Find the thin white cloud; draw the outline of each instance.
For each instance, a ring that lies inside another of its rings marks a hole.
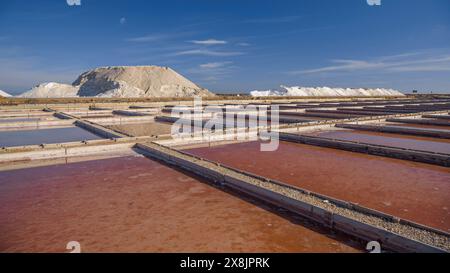
[[[408,66],[400,67],[394,67],[389,69],[390,71],[395,72],[435,72],[450,71],[450,63],[446,63],[448,64],[441,64],[421,65],[412,66],[406,67]]]
[[[336,64],[335,65],[327,66],[319,68],[313,69],[296,71],[292,71],[291,74],[298,74],[319,73],[327,72],[342,71],[352,71],[362,69],[380,68],[384,66],[384,63],[362,61],[360,60],[335,60],[331,61]]]
[[[137,42],[135,43],[151,42],[158,41],[163,39],[167,37],[164,35],[146,35],[144,36],[136,37],[127,39],[128,42]]]
[[[137,37],[127,39],[127,41],[132,42],[151,42],[163,40],[168,38],[169,37],[168,35],[160,34],[156,34],[152,35],[149,35]]]
[[[180,51],[173,54],[176,56],[191,55],[195,55],[212,56],[219,57],[236,56],[244,54],[243,52],[222,51],[217,51],[202,49],[192,49],[194,50],[190,50]]]
[[[214,69],[226,66],[227,65],[233,63],[229,61],[225,61],[227,62],[214,62],[202,64],[199,65],[200,68],[205,69]]]
[[[223,40],[212,39],[209,39],[205,40],[194,40],[189,42],[200,45],[208,45],[206,46],[213,45],[220,45],[227,44],[227,41]]]
[[[446,71],[450,70],[450,55],[441,55],[434,57],[424,56],[420,53],[407,53],[391,56],[386,56],[371,60],[332,60],[333,65],[326,66],[318,68],[293,71],[290,71],[289,74],[297,75],[298,74],[309,74],[335,72],[349,72],[369,70],[376,70],[380,72],[384,71],[389,72],[431,72]]]
[[[200,80],[204,83],[216,83],[223,78],[215,76],[207,76],[205,77]]]
[[[236,45],[245,47],[250,46],[250,44],[245,42],[240,42],[242,43],[237,43]]]
[[[237,68],[236,66],[232,65],[234,63],[230,61],[225,61],[223,62],[214,62],[201,64],[196,67],[187,70],[187,73],[198,79],[198,81],[206,83],[217,82],[226,78],[230,76]]]
[[[167,40],[176,39],[182,37],[190,36],[194,34],[195,34],[195,32],[181,31],[180,32],[176,32],[158,33],[150,34],[137,37],[134,37],[126,39],[127,42],[143,43],[148,42],[166,41]]]
[[[330,30],[336,28],[336,26],[332,25],[328,26],[321,26],[309,28],[297,28],[293,30],[285,31],[267,32],[267,34],[250,35],[246,36],[238,37],[234,37],[237,39],[247,40],[252,39],[272,38],[290,36],[308,32],[316,32]]]

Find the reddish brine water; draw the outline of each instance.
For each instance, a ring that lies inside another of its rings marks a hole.
[[[278,150],[271,152],[260,152],[260,142],[243,143],[205,148],[188,149],[187,152],[243,170],[336,198],[357,203],[364,206],[450,232],[450,169],[443,167],[388,158],[319,147],[286,142],[281,142]]]
[[[355,252],[354,243],[346,238],[333,235],[300,219],[292,218],[247,199],[222,191],[207,184],[202,181],[143,157],[125,157],[119,158],[11,171],[0,172],[0,252],[66,252],[66,244],[70,241],[79,241],[83,252]]]

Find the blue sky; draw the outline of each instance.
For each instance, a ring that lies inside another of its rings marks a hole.
[[[24,0],[5,0],[0,2],[0,89],[13,93],[22,92],[41,82],[53,81],[71,83],[82,72],[98,66],[121,65],[158,65],[171,67],[202,86],[218,92],[238,92],[276,88],[281,85],[348,87],[387,87],[409,92],[414,88],[423,91],[450,92],[450,0],[381,0],[381,6],[369,6],[366,0],[295,0],[291,1],[239,0],[168,0],[162,1],[134,0],[81,0],[81,6],[69,6],[65,0],[30,1]]]

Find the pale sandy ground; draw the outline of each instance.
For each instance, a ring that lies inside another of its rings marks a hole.
[[[123,133],[134,136],[144,136],[163,135],[171,133],[171,124],[159,122],[149,122],[147,123],[132,124],[114,125],[107,126],[107,127],[118,132]]]

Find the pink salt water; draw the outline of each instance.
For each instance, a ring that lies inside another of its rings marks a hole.
[[[334,235],[301,219],[297,219],[249,200],[215,188],[196,178],[175,170],[143,157],[125,157],[119,158],[11,171],[0,172],[0,252],[67,252],[66,245],[69,241],[79,241],[83,252],[356,252],[355,244],[346,237]]]
[[[313,146],[286,142],[281,142],[278,149],[273,152],[260,152],[260,142],[244,143],[220,146],[209,148],[199,148],[187,150],[187,152],[233,167],[336,198],[357,203],[367,207],[446,231],[450,231],[450,172],[448,168],[413,162]]]

